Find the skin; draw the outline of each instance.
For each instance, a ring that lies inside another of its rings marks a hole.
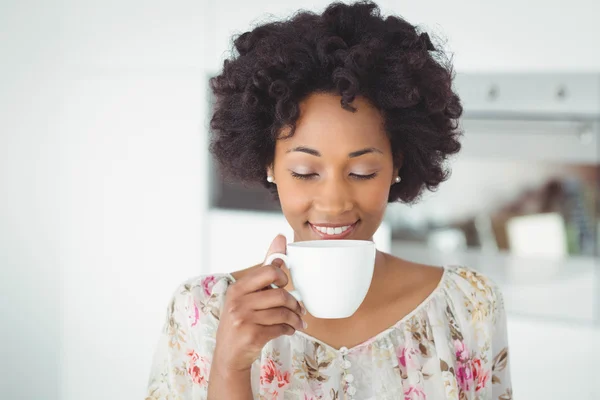
[[[357,97],[352,105],[359,110],[354,113],[341,109],[339,96],[330,94],[312,94],[299,104],[301,111],[294,136],[277,140],[273,165],[265,166],[266,174],[274,177],[284,215],[294,232],[294,241],[323,240],[323,236],[313,229],[312,225],[337,224],[346,225],[355,224],[345,239],[371,240],[382,221],[390,189],[402,165],[394,165],[390,143],[383,126],[383,119],[378,110],[362,97]],[[229,398],[250,399],[250,372],[252,363],[269,340],[281,335],[290,335],[299,330],[335,348],[356,346],[390,327],[416,308],[438,286],[443,272],[441,268],[415,263],[378,251],[372,283],[366,298],[356,313],[348,319],[321,320],[306,313],[287,291],[293,290],[288,269],[276,261],[270,266],[258,265],[232,273],[237,282],[229,288],[219,327],[209,387],[209,398],[214,399],[227,388]],[[276,236],[266,254],[285,251],[286,237]],[[271,283],[276,283],[281,289],[263,289]],[[282,137],[289,133],[283,129]]]

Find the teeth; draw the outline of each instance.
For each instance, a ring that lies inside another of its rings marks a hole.
[[[330,227],[321,227],[312,225],[317,229],[317,230],[325,234],[330,235],[336,235],[340,234],[344,232],[351,227],[351,225],[340,227],[334,227],[336,228]]]

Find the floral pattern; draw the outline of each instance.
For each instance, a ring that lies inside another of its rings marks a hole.
[[[261,356],[252,367],[252,389],[255,399],[264,400],[413,400],[442,399],[465,400],[513,400],[506,332],[506,318],[501,293],[491,280],[480,273],[462,266],[447,266],[438,288],[411,313],[386,330],[357,346],[342,352],[302,332],[272,340],[263,349]],[[210,366],[216,343],[216,334],[227,288],[235,279],[229,274],[215,274],[192,279],[182,284],[173,295],[153,363],[146,400],[206,399],[210,376]]]
[[[274,399],[279,399],[280,393],[284,392],[286,388],[290,383],[290,371],[282,371],[281,366],[275,362],[273,358],[267,358],[265,363],[261,365],[261,372],[260,379],[261,391]]]
[[[202,386],[208,386],[209,369],[210,363],[206,357],[200,356],[194,350],[190,350],[186,353],[189,358],[187,364],[187,372],[191,379],[193,383]]]

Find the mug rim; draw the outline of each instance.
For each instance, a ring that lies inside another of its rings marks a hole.
[[[375,242],[367,240],[345,239],[339,239],[337,240],[313,240],[297,242],[293,242],[286,245],[289,247],[300,248],[323,249],[342,248],[346,248],[368,246],[373,246]]]

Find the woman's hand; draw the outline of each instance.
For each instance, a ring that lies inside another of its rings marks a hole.
[[[287,276],[281,269],[281,260],[275,260],[272,265],[262,266],[250,271],[228,288],[224,305],[217,333],[217,343],[214,356],[214,360],[222,371],[228,373],[234,373],[249,371],[253,362],[257,359],[266,343],[271,340],[283,335],[292,335],[297,330],[305,327],[302,317],[304,310],[297,300],[284,289],[288,282]],[[284,236],[279,235],[273,240],[267,255],[277,252],[285,253],[286,240]],[[269,286],[274,283],[281,289],[274,289]]]

